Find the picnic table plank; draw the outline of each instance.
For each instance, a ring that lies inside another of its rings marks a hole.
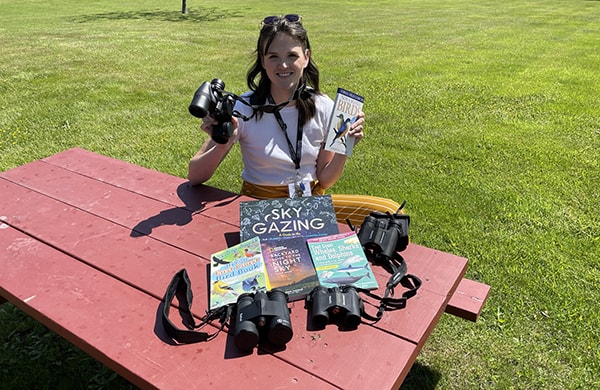
[[[490,286],[480,282],[463,278],[460,282],[448,303],[446,310],[447,313],[452,314],[471,321],[476,322],[482,311],[484,303],[486,302],[490,292]]]
[[[207,306],[206,284],[202,284],[206,277],[205,268],[208,261],[186,252],[180,253],[177,248],[147,236],[138,238],[131,237],[127,228],[29,189],[2,179],[2,200],[0,208],[7,209],[9,201],[12,214],[6,215],[6,223],[26,231],[39,240],[55,246],[59,246],[68,254],[130,285],[135,286],[157,299],[161,297],[172,275],[183,267],[187,269],[196,287],[194,291],[196,305],[193,312],[200,317]],[[358,367],[368,365],[373,356],[363,353],[356,355],[357,347],[366,348],[367,344],[376,351],[388,351],[387,358],[379,358],[391,365],[410,366],[418,354],[415,344],[400,338],[392,339],[378,329],[366,326],[361,328],[360,334],[340,333],[333,326],[316,333],[303,329],[306,322],[306,313],[300,301],[291,305],[294,325],[295,336],[286,349],[276,355],[305,371],[320,375],[331,375],[335,371],[334,377],[326,379],[343,388],[372,385],[372,377],[367,384]],[[396,382],[402,382],[398,372],[390,371],[377,377],[376,382],[382,387],[394,387]],[[319,355],[308,359],[305,354],[309,345],[319,348]],[[336,361],[336,369],[320,362]],[[37,210],[31,209],[30,204],[36,204]],[[39,223],[39,221],[52,221],[52,223]],[[405,376],[408,369],[400,373]]]
[[[193,253],[214,253],[227,246],[226,236],[222,235],[224,231],[237,236],[240,228],[200,214],[194,213],[182,207],[173,207],[160,201],[84,176],[72,172],[40,161],[36,161],[0,174],[6,179],[77,208],[97,215],[131,229],[131,235],[136,237],[150,235],[160,240],[165,240]],[[199,233],[203,235],[204,240],[198,240]]]
[[[272,355],[252,355],[239,359],[222,359],[229,340],[225,336],[203,344],[174,346],[164,341],[168,338],[160,326],[155,326],[159,300],[92,268],[28,235],[5,225],[0,231],[0,268],[0,294],[27,313],[137,386],[143,388],[205,388],[218,384],[220,389],[238,389],[241,382],[247,388],[336,388],[311,374],[297,369]]]
[[[172,275],[182,268],[187,267],[191,277],[204,279],[207,260],[187,251],[183,251],[172,245],[165,244],[149,236],[132,237],[128,228],[32,190],[20,186],[0,178],[0,209],[4,213],[5,223],[26,232],[39,240],[59,248],[66,253],[132,285],[136,285],[158,298],[162,297]],[[11,210],[9,215],[6,210]]]
[[[177,207],[183,207],[193,212],[203,212],[224,221],[239,225],[239,213],[226,214],[221,210],[211,210],[214,206],[233,201],[250,200],[251,198],[205,185],[191,186],[187,180],[99,154],[80,148],[73,148],[40,160],[47,163],[70,170],[97,180],[133,191],[137,193]]]

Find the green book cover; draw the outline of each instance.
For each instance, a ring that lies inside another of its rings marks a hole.
[[[237,302],[238,296],[244,293],[254,293],[258,291],[268,291],[270,288],[266,274],[266,270],[260,244],[260,239],[257,237],[215,253],[211,255],[210,276],[210,309],[212,309],[228,304]]]
[[[351,285],[358,288],[369,289],[377,289],[378,285],[370,265],[358,238],[355,232],[348,232],[328,236],[311,238],[306,241],[321,285],[325,287],[334,287],[338,286]]]

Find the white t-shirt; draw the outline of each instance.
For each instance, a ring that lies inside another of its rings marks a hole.
[[[238,119],[238,136],[236,140],[240,145],[244,167],[242,174],[242,179],[253,184],[264,185],[285,185],[296,178],[296,171],[285,136],[277,120],[273,114],[264,113],[260,121],[253,118],[247,121]],[[325,95],[316,94],[315,99],[317,111],[314,117],[303,126],[301,167],[300,171],[302,179],[316,180],[316,162],[318,154],[325,139],[328,124],[334,103],[332,99]],[[280,112],[282,118],[287,127],[287,134],[295,151],[297,138],[298,112],[296,107],[285,107]],[[238,102],[234,108],[246,116],[251,116],[252,109]]]

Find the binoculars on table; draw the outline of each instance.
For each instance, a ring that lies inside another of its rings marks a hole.
[[[395,214],[387,213],[373,212],[366,217],[357,235],[361,244],[365,249],[372,250],[378,260],[382,258],[387,259],[393,258],[395,252],[399,252],[405,250],[409,243],[409,232],[410,216],[403,214]]]
[[[355,288],[351,286],[345,286],[329,288],[321,286],[316,286],[306,298],[306,305],[309,310],[309,317],[312,321],[312,325],[318,329],[324,329],[328,323],[336,323],[342,328],[348,330],[352,330],[357,328],[361,321],[361,314],[363,303]]]
[[[287,305],[288,301],[287,295],[282,290],[274,289],[266,293],[260,292],[243,294],[238,297],[234,319],[234,341],[236,346],[243,351],[250,351],[260,343],[267,341],[272,345],[281,347],[291,340],[293,333],[290,317],[290,311]]]

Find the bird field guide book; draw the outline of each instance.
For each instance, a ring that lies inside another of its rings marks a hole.
[[[240,241],[242,242],[254,237],[260,237],[261,241],[282,239],[300,236],[306,238],[329,235],[339,233],[339,229],[331,196],[327,195],[245,201],[240,202]]]
[[[268,291],[270,288],[266,274],[265,262],[261,250],[260,239],[257,237],[215,253],[211,255],[209,303],[210,309],[237,302],[238,296],[244,293],[254,293],[260,291]]]
[[[346,285],[351,285],[358,288],[369,289],[377,289],[378,285],[370,265],[358,238],[355,232],[353,231],[328,236],[311,238],[306,241],[321,285],[328,288]]]
[[[287,293],[290,302],[302,299],[316,287],[320,284],[304,237],[296,237],[274,240],[269,240],[261,241],[261,246],[266,267],[269,283],[272,289],[277,288]]]
[[[338,88],[331,117],[329,123],[324,148],[326,150],[332,151],[336,153],[351,156],[354,143],[354,137],[349,137],[348,132],[353,123],[357,120],[357,115],[362,109],[364,101],[363,97],[342,88]]]

